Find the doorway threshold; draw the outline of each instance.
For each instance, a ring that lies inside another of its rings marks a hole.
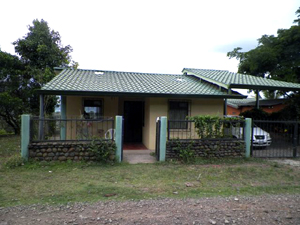
[[[154,153],[156,151],[147,149],[145,150],[123,150],[123,160],[124,162],[128,162],[130,164],[147,163],[155,163],[157,158],[150,153]]]
[[[132,143],[128,142],[130,143],[123,143],[123,150],[149,150],[141,143]]]

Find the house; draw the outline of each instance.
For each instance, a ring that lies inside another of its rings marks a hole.
[[[114,117],[121,114],[124,118],[124,142],[142,143],[149,149],[155,149],[156,118],[160,116],[167,116],[171,120],[185,120],[187,116],[192,116],[203,114],[217,115],[222,116],[224,112],[224,99],[229,98],[243,98],[246,97],[236,92],[228,93],[227,89],[221,89],[215,85],[205,81],[201,82],[199,78],[193,75],[175,74],[159,74],[95,70],[71,69],[63,69],[57,76],[43,87],[40,91],[41,96],[46,95],[60,95],[62,100],[63,110],[67,117],[84,115],[90,118],[105,117]]]
[[[87,118],[114,117],[117,115],[122,115],[124,119],[124,142],[132,143],[142,143],[149,149],[155,149],[156,129],[156,118],[162,116],[167,116],[169,120],[185,120],[187,116],[204,115],[208,115],[221,116],[226,114],[227,104],[227,99],[241,99],[246,97],[231,89],[235,88],[268,89],[279,89],[300,90],[300,84],[296,84],[271,80],[248,75],[232,73],[227,71],[215,70],[205,70],[184,68],[181,74],[160,74],[95,70],[73,69],[59,69],[59,74],[42,88],[39,92],[41,104],[43,106],[44,95],[61,95],[61,108],[62,118],[67,118],[73,116],[83,116]],[[41,107],[40,115],[42,116],[44,109]],[[66,132],[72,132],[69,126]],[[184,129],[180,127],[174,127],[174,129]]]
[[[256,105],[256,99],[254,98],[249,98],[245,99],[228,99],[227,102],[227,115],[238,115],[243,112],[253,109]],[[286,107],[287,99],[260,99],[259,102],[259,108],[268,113],[270,113],[277,112]]]

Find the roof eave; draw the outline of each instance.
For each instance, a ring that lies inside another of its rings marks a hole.
[[[216,95],[196,94],[173,94],[165,93],[167,94],[159,93],[140,93],[130,92],[132,93],[126,92],[104,92],[84,91],[76,91],[56,90],[37,90],[37,94],[44,95],[64,95],[91,96],[125,96],[125,95],[129,97],[142,97],[140,96],[147,97],[163,97],[184,98],[219,98],[223,99],[227,98],[234,99],[240,99],[247,98],[247,96],[241,95],[229,95],[231,94],[225,95]]]
[[[265,90],[276,90],[293,91],[300,91],[300,88],[292,87],[284,87],[274,86],[258,85],[241,84],[230,84],[229,88],[233,88],[246,89]]]

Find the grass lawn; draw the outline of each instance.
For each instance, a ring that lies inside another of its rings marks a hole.
[[[200,161],[194,165],[184,165],[177,163],[170,163],[144,164],[130,165],[126,164],[106,165],[83,163],[29,163],[13,169],[6,168],[2,165],[0,172],[0,207],[24,204],[44,203],[55,204],[73,202],[91,202],[101,200],[121,200],[166,197],[178,198],[239,195],[252,195],[290,193],[300,193],[300,177],[299,168],[280,165],[262,160],[252,159],[248,160],[242,159],[238,160],[226,159],[228,160]],[[18,151],[13,144],[3,144],[3,142],[18,142],[19,137],[11,137],[9,141],[0,138],[0,152],[2,160],[10,155],[4,150],[5,146],[9,147],[13,155]]]

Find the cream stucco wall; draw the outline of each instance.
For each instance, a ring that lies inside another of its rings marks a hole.
[[[77,119],[81,117],[83,113],[83,99],[103,99],[103,117],[115,117],[118,113],[118,97],[94,97],[83,96],[85,97],[79,96],[67,96],[66,110],[67,118],[77,118]],[[73,139],[84,139],[84,136],[87,135],[100,137],[104,137],[105,132],[113,126],[115,126],[109,122],[103,122],[93,121],[89,122],[75,121],[67,121],[67,137]]]
[[[149,111],[145,115],[145,122],[143,144],[149,149],[155,149],[156,127],[156,118],[162,116],[168,116],[168,102],[172,100],[181,100],[177,99],[171,98],[173,99],[163,98],[148,98],[145,102],[145,112]],[[190,102],[190,115],[193,116],[200,115],[204,115],[223,116],[223,99],[181,99]]]
[[[156,118],[162,116],[168,116],[168,102],[171,100],[179,100],[181,99],[168,98],[158,98],[150,97],[148,98],[138,99],[139,101],[143,100],[145,102],[144,117],[144,126],[142,130],[143,144],[149,149],[155,149],[156,127]],[[78,117],[82,114],[83,108],[83,99],[103,99],[104,107],[103,105],[104,112],[104,116],[109,117],[114,117],[117,115],[122,115],[123,111],[124,104],[124,100],[128,101],[137,99],[125,98],[127,99],[116,97],[91,97],[71,96],[67,96],[67,117],[77,116]],[[182,100],[190,102],[190,116],[200,115],[204,115],[223,116],[223,99],[182,99]],[[109,128],[103,127],[100,128],[105,132]],[[76,125],[68,126],[69,134],[71,131],[71,127]],[[99,126],[93,125],[94,129],[98,129],[99,130]],[[98,131],[92,131],[95,132],[101,133]],[[72,133],[75,131],[73,129]]]

